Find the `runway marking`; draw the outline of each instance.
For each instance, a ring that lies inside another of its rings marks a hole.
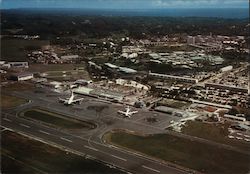
[[[128,161],[126,159],[119,157],[115,155],[110,155],[113,157],[119,159],[123,161]]]
[[[98,151],[98,149],[85,145],[84,146],[84,147],[95,151]]]
[[[39,132],[49,135],[51,134],[42,130],[39,130]]]
[[[30,126],[26,125],[21,123],[21,124],[18,125],[28,128],[30,128]]]
[[[63,137],[60,137],[60,139],[61,139],[68,142],[74,142],[71,140],[67,139]]]
[[[13,121],[6,118],[3,118],[3,120],[10,122],[11,122]]]
[[[160,171],[146,166],[144,165],[141,166],[144,168],[155,172],[160,173]]]

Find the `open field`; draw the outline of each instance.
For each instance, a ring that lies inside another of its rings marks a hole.
[[[25,103],[28,102],[27,100],[20,98],[8,95],[1,94],[1,98],[0,107],[2,109],[7,109],[15,107]]]
[[[228,128],[230,125],[229,123],[221,124],[212,124],[204,123],[196,121],[188,121],[182,129],[182,133],[183,133],[194,136],[210,140],[221,143],[227,144],[233,146],[234,146],[250,151],[250,143],[245,142],[236,140],[229,139],[228,137],[229,131],[228,133]]]
[[[245,173],[249,172],[250,168],[250,156],[246,155],[236,152],[217,147],[203,143],[193,141],[165,134],[160,134],[144,136],[136,135],[123,132],[119,131],[120,132],[107,133],[104,137],[107,142],[146,154],[169,162],[199,171],[206,173],[217,174],[225,173],[230,174],[238,174]]]
[[[65,116],[61,115],[51,112],[39,109],[31,109],[20,113],[19,116],[22,117],[39,121],[43,122],[43,123],[52,125],[58,127],[66,129],[89,129],[87,130],[95,128],[96,125],[92,123],[78,120],[70,118],[68,118]]]
[[[2,134],[1,159],[1,169],[3,173],[66,173],[88,173],[117,174],[125,173],[116,169],[110,168],[98,162],[92,160],[86,159],[84,157],[73,154],[48,145],[35,140],[33,140],[22,135],[12,132],[8,131],[4,131]]]
[[[2,50],[1,54],[1,58],[2,60],[11,61],[25,61],[27,60],[27,56],[28,51],[31,51],[35,49],[39,49],[43,46],[49,45],[50,44],[49,41],[43,40],[33,40],[15,39],[2,39],[1,50]]]

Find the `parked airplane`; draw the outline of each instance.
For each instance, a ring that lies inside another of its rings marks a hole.
[[[70,98],[66,98],[66,99],[59,98],[59,102],[66,104],[64,105],[69,105],[77,103],[79,103],[79,105],[84,98],[76,99],[74,100],[75,95],[74,94],[72,91],[71,94]]]
[[[125,117],[129,117],[129,118],[134,114],[138,112],[139,111],[131,111],[130,107],[128,107],[130,106],[126,107],[126,111],[122,111],[118,110],[118,113],[124,115]]]

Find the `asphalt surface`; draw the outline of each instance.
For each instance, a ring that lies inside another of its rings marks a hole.
[[[81,154],[85,154],[114,166],[121,168],[132,173],[160,173],[169,174],[189,173],[190,170],[179,167],[177,168],[171,164],[164,162],[115,147],[105,143],[102,138],[105,133],[115,129],[122,129],[145,134],[165,133],[195,141],[212,145],[221,148],[237,151],[243,153],[250,154],[250,152],[243,151],[235,147],[195,137],[164,130],[169,125],[171,120],[176,120],[180,118],[165,114],[138,109],[138,114],[133,115],[131,119],[125,118],[117,114],[117,110],[123,110],[124,106],[117,104],[110,104],[98,101],[90,97],[86,97],[81,105],[65,106],[58,102],[58,97],[66,98],[67,96],[42,89],[44,91],[37,93],[33,91],[13,92],[12,95],[28,99],[31,101],[30,102],[8,110],[5,110],[2,114],[2,126],[13,130],[19,132],[30,135],[32,137],[38,138],[46,142],[58,145]],[[31,121],[18,117],[18,113],[26,109],[34,108],[32,107],[39,107],[54,112],[65,115],[65,116],[95,123],[98,127],[96,129],[85,131],[71,131],[60,129],[56,129],[35,121]],[[88,108],[91,106],[103,106],[104,108],[100,113]],[[150,117],[156,117],[158,122],[150,123],[145,120]]]
[[[55,144],[66,148],[74,151],[78,153],[85,154],[112,165],[116,166],[132,173],[142,173],[146,174],[161,173],[182,174],[188,172],[176,168],[169,165],[165,163],[142,156],[129,152],[101,143],[96,142],[82,137],[76,136],[66,132],[48,127],[43,125],[19,118],[14,115],[2,113],[2,126],[9,129],[29,135],[29,136],[38,138],[46,142]]]

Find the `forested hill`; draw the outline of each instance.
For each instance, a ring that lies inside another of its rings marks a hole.
[[[80,35],[91,38],[91,37],[100,38],[110,36],[114,34],[120,34],[136,38],[143,38],[153,36],[159,36],[175,34],[182,34],[195,35],[199,34],[204,35],[208,35],[210,32],[219,35],[240,35],[249,36],[249,23],[248,18],[240,19],[217,18],[211,17],[170,17],[148,16],[122,16],[116,15],[112,16],[102,15],[97,16],[95,15],[81,13],[72,15],[71,13],[61,11],[58,9],[54,11],[48,10],[50,11],[19,9],[21,10],[2,10],[1,14],[2,22],[1,28],[3,35],[15,34],[15,30],[20,34],[39,35],[43,38],[48,38],[62,36],[69,36]]]

